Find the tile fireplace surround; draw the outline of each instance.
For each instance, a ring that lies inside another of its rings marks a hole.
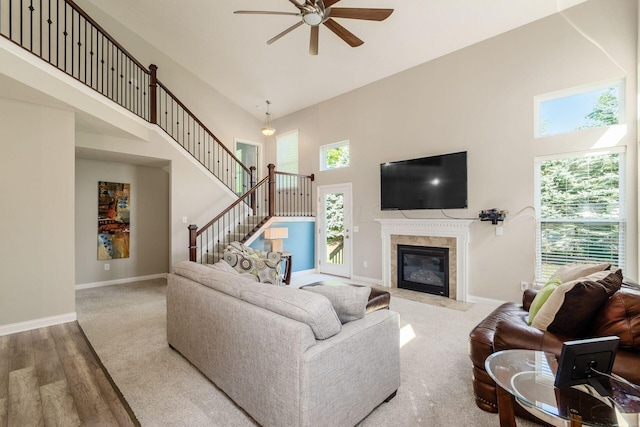
[[[382,247],[383,285],[387,287],[397,287],[397,244],[404,244],[421,246],[444,247],[449,248],[450,266],[450,298],[465,302],[468,302],[468,266],[469,228],[474,220],[432,219],[375,219],[383,225],[381,229]]]

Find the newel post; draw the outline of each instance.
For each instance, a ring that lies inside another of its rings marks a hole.
[[[149,95],[150,121],[153,124],[157,124],[157,66],[152,63],[149,67],[150,72]]]
[[[193,262],[197,262],[197,225],[193,224],[188,226],[189,232],[189,260]]]
[[[275,168],[275,164],[269,164],[268,167],[268,213],[269,217],[275,216],[275,201],[276,187]]]

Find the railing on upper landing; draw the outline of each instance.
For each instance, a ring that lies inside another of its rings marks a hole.
[[[164,85],[157,78],[157,67],[151,64],[148,70],[78,6],[72,0],[0,0],[0,35],[20,46],[145,120],[158,125],[171,137],[237,195],[243,194],[255,184],[254,170],[243,165],[216,136]]]

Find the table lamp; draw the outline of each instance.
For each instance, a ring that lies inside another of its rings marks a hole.
[[[280,227],[276,228],[269,228],[265,230],[264,236],[266,240],[271,240],[271,252],[283,252],[283,241],[280,239],[288,238],[288,228]]]

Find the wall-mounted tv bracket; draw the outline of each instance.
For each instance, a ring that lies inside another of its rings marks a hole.
[[[493,225],[497,225],[498,222],[503,222],[505,219],[508,211],[500,209],[490,209],[486,210],[482,210],[479,215],[480,221],[491,221]]]

